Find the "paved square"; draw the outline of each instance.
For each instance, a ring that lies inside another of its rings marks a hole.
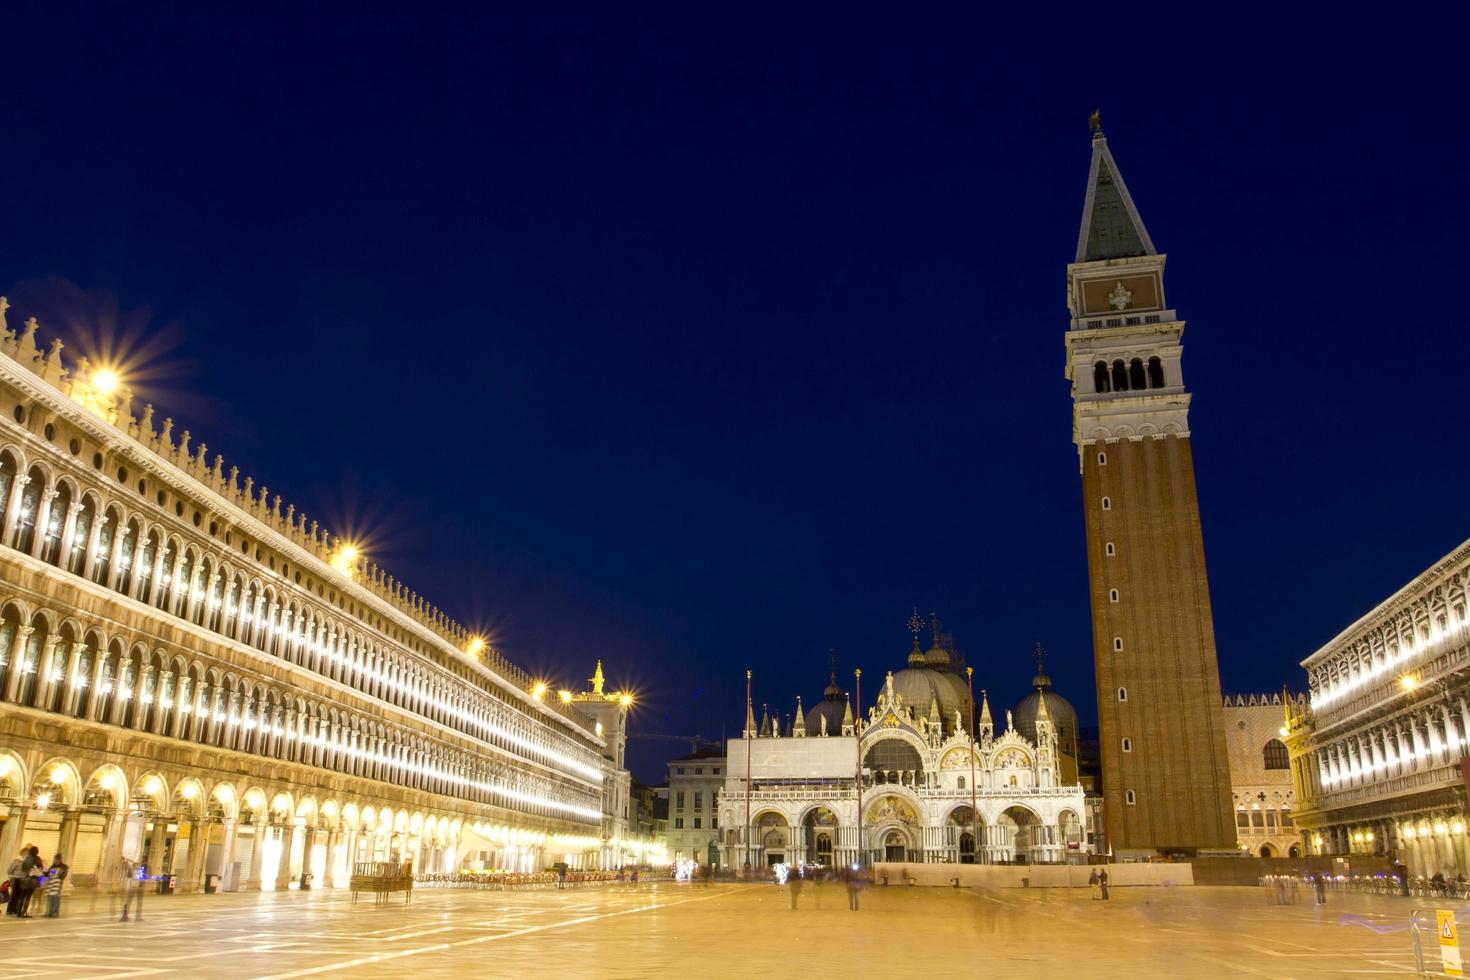
[[[870,888],[854,914],[840,886],[806,886],[793,913],[788,894],[774,886],[660,884],[517,893],[423,889],[409,905],[351,904],[346,894],[327,891],[148,898],[142,922],[118,923],[107,899],[73,898],[62,920],[4,920],[11,977],[368,977],[459,978],[540,973],[562,977],[637,978],[654,976],[753,977],[841,976],[876,971],[889,975],[1044,977],[1413,975],[1408,916],[1417,901],[1333,892],[1326,907],[1271,905],[1253,888],[1115,888],[1111,902],[1091,902],[1086,891]]]

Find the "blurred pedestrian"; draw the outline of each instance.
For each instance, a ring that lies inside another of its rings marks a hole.
[[[803,883],[801,869],[799,866],[792,869],[789,875],[787,884],[790,900],[790,908],[794,911],[798,909],[798,902]]]
[[[1325,876],[1319,872],[1314,878],[1314,883],[1316,900],[1316,904],[1320,906],[1325,905],[1326,899]]]
[[[13,859],[9,866],[7,874],[8,880],[8,888],[6,908],[6,915],[18,916],[22,890],[23,880],[25,876],[24,865],[25,860],[28,855],[28,849],[22,846],[17,857]]]
[[[1108,872],[1104,869],[1099,872],[1099,884],[1101,895],[1101,900],[1109,900]]]
[[[20,885],[21,892],[16,914],[17,918],[28,918],[33,917],[29,910],[31,901],[39,887],[46,867],[39,855],[39,847],[32,845],[25,849],[21,867],[22,877]]]
[[[1094,868],[1090,873],[1088,881],[1090,887],[1091,897],[1092,900],[1098,900],[1100,893],[1100,882],[1098,869]]]
[[[843,876],[847,891],[849,906],[849,910],[854,911],[859,910],[859,893],[862,884],[859,869],[854,868],[845,870]]]
[[[69,866],[64,862],[62,854],[58,853],[54,857],[53,862],[46,872],[45,883],[43,887],[47,902],[44,917],[59,918],[62,889],[66,878],[69,872]]]

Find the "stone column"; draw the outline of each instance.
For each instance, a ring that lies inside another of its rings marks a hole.
[[[163,857],[166,847],[168,821],[166,816],[160,813],[155,813],[152,819],[153,827],[149,835],[148,850],[146,862],[150,875],[157,875],[164,872]]]
[[[4,516],[3,527],[3,535],[0,535],[0,542],[9,543],[15,528],[21,505],[23,500],[25,488],[32,479],[27,473],[17,473],[12,487],[10,500]]]
[[[82,500],[78,498],[69,504],[59,544],[59,566],[66,569],[71,569],[71,558],[74,548],[75,526],[78,515],[84,505]]]
[[[50,710],[52,693],[56,687],[64,678],[53,678],[53,674],[59,670],[57,663],[60,658],[56,651],[62,639],[59,634],[51,633],[44,641],[38,658],[36,688],[35,706],[44,710]]]
[[[252,821],[253,833],[253,841],[252,856],[249,869],[246,877],[245,886],[252,890],[260,890],[261,883],[264,843],[266,837],[270,832],[270,828],[265,820],[258,816]]]
[[[63,680],[63,693],[59,710],[64,714],[74,716],[81,691],[77,684],[81,656],[88,649],[83,641],[75,641],[69,646]]]
[[[103,886],[108,890],[113,890],[118,886],[117,870],[121,854],[122,836],[126,815],[123,811],[110,811],[107,816],[104,832],[104,838],[101,858],[99,864],[99,886]]]
[[[234,863],[238,824],[237,820],[230,818],[225,818],[220,822],[223,829],[221,852],[222,856],[220,870],[222,888],[226,880],[226,876],[233,873],[232,865]],[[242,868],[238,877],[229,879],[232,889],[239,890],[241,883],[238,879],[243,877],[248,869]]]
[[[69,861],[75,856],[76,844],[79,831],[81,811],[74,808],[66,811],[63,817],[57,847],[57,851],[63,855],[63,859]],[[40,855],[49,865],[52,855]]]
[[[25,653],[29,638],[34,632],[34,626],[22,625],[16,630],[8,656],[10,667],[4,697],[7,702],[13,703],[17,700],[20,684],[24,675]]]
[[[30,553],[33,557],[41,558],[45,549],[45,542],[49,532],[50,516],[54,501],[59,492],[53,488],[42,492],[38,501],[35,519],[35,534]]]
[[[186,866],[181,870],[176,890],[180,893],[192,893],[200,891],[209,838],[209,825],[205,817],[195,816],[189,820],[189,848]]]
[[[292,878],[291,867],[292,852],[296,835],[298,831],[294,824],[289,822],[279,828],[281,845],[280,854],[276,877],[276,890],[283,891],[288,889]]]
[[[94,570],[102,529],[109,519],[105,511],[96,514],[89,534],[81,569],[81,575],[91,581]]]
[[[22,803],[17,803],[9,806],[9,815],[4,825],[4,830],[0,837],[0,855],[4,855],[7,867],[11,858],[18,852],[23,843],[23,837],[29,811],[28,807]]]

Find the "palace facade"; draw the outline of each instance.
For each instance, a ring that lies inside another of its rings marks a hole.
[[[1470,742],[1470,544],[1468,540],[1301,662],[1309,674],[1310,704],[1289,713],[1285,728],[1295,790],[1302,803],[1294,815],[1304,844],[1312,854],[1385,856],[1406,864],[1411,874],[1470,874],[1470,816],[1467,812],[1466,791]]]
[[[832,866],[887,861],[935,863],[1057,863],[1089,853],[1086,800],[1076,777],[1076,714],[1040,671],[1034,692],[1006,718],[1006,728],[997,736],[985,692],[972,730],[973,701],[952,649],[940,643],[937,627],[934,645],[925,653],[915,638],[906,669],[887,673],[868,712],[854,711],[850,697],[837,683],[835,671],[821,701],[805,712],[799,699],[790,724],[764,717],[758,725],[750,707],[741,739],[728,740],[724,784],[718,799],[718,827],[708,837],[725,867],[762,867],[782,863]]]
[[[285,888],[311,873],[319,884],[341,884],[354,861],[412,861],[416,870],[449,871],[466,866],[531,870],[555,861],[609,868],[641,856],[627,832],[628,788],[621,743],[627,699],[590,693],[579,703],[553,697],[493,648],[269,491],[146,406],[137,414],[124,379],[83,359],[64,363],[60,340],[38,349],[36,321],[11,331],[0,298],[0,817],[0,847],[13,854],[23,843],[65,855],[79,884],[108,873],[124,855],[175,877],[177,890]]]

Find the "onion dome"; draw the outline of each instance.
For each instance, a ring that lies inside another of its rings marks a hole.
[[[1036,721],[1043,708],[1049,716],[1060,750],[1069,755],[1075,755],[1077,750],[1078,726],[1077,714],[1070,702],[1052,689],[1051,680],[1044,669],[1045,649],[1037,643],[1035,654],[1038,669],[1033,681],[1033,691],[1020,701],[1013,713],[1013,724],[1018,733],[1034,743],[1036,739]]]
[[[836,672],[834,664],[829,684],[825,689],[823,700],[808,710],[805,715],[806,735],[811,736],[820,736],[823,732],[822,722],[825,717],[825,734],[830,735],[839,735],[842,729],[844,712],[844,699],[842,690],[837,683]]]

